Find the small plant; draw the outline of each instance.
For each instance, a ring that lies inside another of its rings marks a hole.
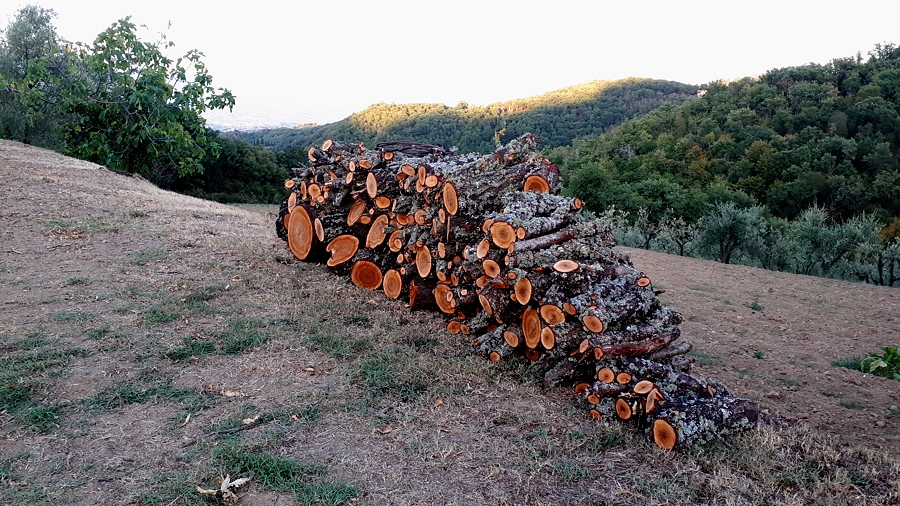
[[[900,381],[900,352],[897,347],[882,347],[883,354],[871,353],[863,357],[856,357],[832,361],[832,366],[842,367],[859,371],[889,378]]]
[[[82,277],[72,277],[67,280],[67,286],[84,285],[88,284],[89,282],[88,278]]]
[[[764,357],[764,352],[760,351],[758,351],[753,353],[753,358],[758,359],[763,359]]]
[[[748,305],[749,308],[754,311],[761,312],[765,309],[765,307],[759,304],[758,300],[754,300],[751,304]]]
[[[861,362],[861,369],[876,375],[887,377],[900,381],[900,353],[898,353],[898,347],[882,347],[883,354],[871,353]]]

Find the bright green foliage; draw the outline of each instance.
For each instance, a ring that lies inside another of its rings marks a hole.
[[[868,371],[875,374],[892,378],[896,380],[900,380],[900,354],[897,347],[883,347],[881,351],[885,352],[881,355],[872,352],[866,360],[868,367]]]
[[[66,116],[65,132],[68,152],[78,157],[103,164],[112,169],[146,174],[162,167],[176,167],[180,175],[204,171],[201,162],[208,150],[215,152],[218,146],[208,140],[201,113],[208,109],[219,109],[234,106],[234,97],[228,90],[212,88],[212,79],[201,59],[202,53],[194,49],[174,61],[162,52],[173,45],[163,34],[158,42],[144,42],[138,38],[135,25],[126,17],[101,33],[91,46],[79,46],[73,55],[68,75],[61,85],[58,107]]]
[[[59,47],[54,29],[49,21],[56,13],[30,6],[23,9],[7,30],[7,38],[2,52],[5,92],[4,101],[17,100],[18,107],[26,107],[35,118],[44,110],[52,109],[60,124],[52,126],[55,133],[63,138],[65,151],[74,156],[99,163],[116,170],[154,175],[178,172],[179,176],[203,171],[201,162],[208,153],[215,154],[218,146],[209,139],[201,113],[209,109],[219,109],[234,106],[234,97],[227,89],[213,89],[212,79],[201,59],[203,54],[193,49],[177,59],[171,59],[164,52],[174,45],[162,35],[155,42],[145,42],[138,37],[136,27],[127,17],[115,23],[99,35],[91,45],[77,44]],[[3,125],[9,137],[14,136],[13,125]]]
[[[362,142],[371,147],[377,142],[406,139],[458,148],[460,152],[492,152],[495,148],[495,133],[501,133],[501,140],[514,138],[526,132],[537,134],[546,148],[570,144],[572,139],[601,133],[629,119],[645,114],[662,104],[670,102],[680,103],[694,98],[697,87],[670,81],[631,78],[618,81],[595,81],[528,98],[492,104],[487,106],[476,106],[461,102],[455,108],[440,104],[376,104],[337,123],[291,129],[276,129],[233,134],[255,145],[264,145],[280,152],[280,161],[288,167],[308,163],[306,152],[311,145],[319,145],[328,138],[338,142]]]

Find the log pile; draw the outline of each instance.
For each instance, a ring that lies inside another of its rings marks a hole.
[[[491,153],[459,155],[439,147],[409,142],[384,143],[369,151],[361,143],[340,145],[328,141],[309,150],[310,166],[297,170],[284,186],[291,191],[276,220],[276,231],[299,260],[321,262],[362,288],[382,291],[387,297],[405,301],[410,309],[431,309],[445,314],[448,332],[471,336],[476,352],[495,362],[523,357],[542,369],[545,387],[570,387],[581,397],[593,418],[614,417],[635,423],[658,445],[668,449],[706,442],[755,425],[758,409],[752,401],[731,397],[724,386],[690,376],[689,342],[680,339],[681,314],[661,304],[649,278],[632,265],[626,252],[617,251],[609,222],[585,216],[580,199],[560,196],[560,171],[538,152],[538,140],[528,133]]]

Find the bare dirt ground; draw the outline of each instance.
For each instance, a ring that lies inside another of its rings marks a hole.
[[[668,453],[649,443],[640,431],[613,420],[593,421],[571,391],[541,389],[527,365],[516,361],[494,365],[469,353],[468,344],[445,332],[439,316],[408,311],[377,293],[358,289],[319,266],[297,263],[276,236],[264,209],[231,207],[161,191],[145,181],[21,144],[0,141],[0,504],[224,504],[220,496],[203,495],[195,488],[216,489],[224,475],[252,477],[239,491],[240,504],[899,504],[900,496],[900,383],[831,364],[900,343],[900,290],[791,275],[637,250],[631,252],[635,265],[651,277],[664,302],[684,313],[683,338],[695,343],[696,373],[727,384],[732,393],[757,400],[770,414],[761,428],[706,449]]]

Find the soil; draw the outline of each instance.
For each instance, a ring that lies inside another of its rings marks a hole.
[[[460,352],[459,336],[428,332],[439,343],[419,360],[433,361],[444,385],[417,402],[396,402],[373,413],[351,404],[360,387],[348,362],[309,348],[299,336],[339,328],[348,338],[399,342],[443,325],[438,315],[408,312],[379,294],[355,288],[321,267],[296,262],[275,234],[269,209],[228,206],[162,191],[140,177],[128,176],[40,149],[0,140],[0,357],[14,352],[26,339],[38,336],[87,351],[72,356],[63,373],[43,375],[40,399],[65,406],[55,428],[41,433],[22,426],[9,412],[0,414],[0,461],[23,479],[44,480],[40,497],[77,504],[149,503],[150,499],[136,500],[137,489],[154,489],[154,476],[182,473],[212,488],[218,468],[199,472],[191,459],[209,461],[199,450],[223,422],[269,407],[321,406],[328,421],[281,433],[283,452],[292,457],[326,463],[340,480],[355,483],[373,504],[561,504],[593,488],[559,480],[561,470],[544,476],[539,457],[520,465],[521,447],[507,444],[526,431],[538,455],[541,438],[556,438],[574,448],[574,434],[591,433],[593,423],[562,388],[546,392],[501,375],[486,361]],[[837,445],[851,445],[900,456],[900,383],[831,364],[900,344],[900,290],[763,270],[631,249],[632,262],[664,290],[661,300],[684,314],[682,338],[694,343],[695,373],[727,385],[732,394],[752,398],[775,417],[829,438]],[[78,407],[125,380],[149,381],[156,377],[170,379],[172,386],[206,394],[215,400],[201,410],[188,410],[162,402],[124,404],[117,409],[98,412]],[[265,320],[269,341],[238,356],[215,354],[184,363],[159,358],[189,337],[214,340],[233,326],[236,317]],[[210,285],[216,289],[216,311],[179,305]],[[644,459],[635,451],[615,458],[665,464],[675,458],[658,452]],[[244,501],[279,501],[276,492],[253,489]],[[602,489],[635,503],[635,491]],[[174,310],[178,317],[154,324],[154,315]],[[472,477],[477,486],[454,488]],[[324,410],[341,399],[347,404]],[[444,370],[441,359],[455,364]]]

